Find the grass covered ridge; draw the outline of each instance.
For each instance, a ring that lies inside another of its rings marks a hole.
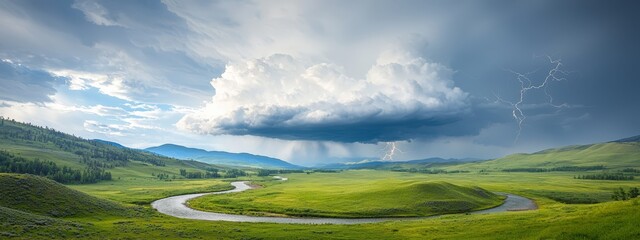
[[[116,215],[121,216],[134,214],[136,210],[108,200],[97,198],[69,188],[52,180],[42,177],[25,174],[16,174],[0,173],[0,202],[0,206],[26,212],[54,217],[72,217],[103,215]]]
[[[64,239],[81,237],[85,236],[83,232],[87,224],[68,221],[34,214],[0,206],[0,238],[19,238],[32,239],[36,238],[51,239]]]
[[[263,215],[278,215],[324,217],[396,217],[427,216],[440,214],[465,212],[493,207],[502,204],[503,197],[477,187],[465,187],[439,181],[379,179],[364,178],[359,180],[343,181],[332,177],[338,174],[323,174],[317,173],[320,177],[303,177],[291,179],[286,182],[268,185],[267,187],[240,193],[220,195],[209,195],[189,201],[189,206],[200,210],[240,214]]]
[[[506,169],[527,168],[543,168],[576,167],[603,166],[608,170],[618,170],[640,166],[640,142],[610,142],[597,144],[570,146],[559,148],[550,149],[530,154],[515,154],[493,160],[475,163],[467,163],[444,168],[448,170],[481,170],[498,171]]]

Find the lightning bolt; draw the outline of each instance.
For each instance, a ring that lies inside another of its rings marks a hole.
[[[567,79],[563,76],[569,75],[570,73],[561,69],[563,66],[561,59],[554,59],[547,55],[546,58],[553,67],[548,71],[546,76],[542,82],[538,84],[534,84],[531,80],[529,76],[535,73],[536,71],[525,73],[523,74],[509,69],[505,70],[515,75],[517,80],[520,82],[520,93],[519,100],[515,103],[503,99],[494,93],[494,95],[499,102],[506,103],[512,107],[512,117],[516,120],[518,127],[518,131],[514,142],[517,142],[521,134],[523,123],[527,117],[521,107],[521,106],[525,100],[525,95],[530,91],[542,89],[548,100],[547,104],[555,108],[561,108],[569,106],[565,103],[558,105],[554,103],[554,100],[548,89],[549,84],[554,81],[563,81]],[[534,56],[534,58],[539,58],[538,56]]]
[[[396,146],[396,142],[386,142],[385,148],[384,149],[385,153],[382,159],[385,160],[393,160],[395,154],[396,155],[398,151],[399,152],[401,153],[402,151]]]

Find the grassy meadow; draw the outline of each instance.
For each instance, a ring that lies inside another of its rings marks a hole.
[[[215,179],[199,179],[189,180],[183,179],[167,181],[147,177],[145,178],[137,177],[139,178],[122,178],[117,180],[101,182],[94,184],[87,184],[69,185],[69,187],[101,198],[117,201],[124,203],[139,204],[148,204],[155,200],[171,196],[193,193],[221,191],[228,190],[233,188],[227,180]]]
[[[503,197],[480,188],[459,186],[441,181],[431,181],[417,178],[413,179],[403,179],[387,174],[390,172],[358,171],[344,173],[329,173],[295,174],[287,181],[268,185],[264,188],[255,189],[248,192],[220,195],[211,195],[189,201],[189,206],[200,210],[240,214],[263,215],[275,215],[280,214],[292,216],[319,217],[392,217],[427,216],[448,213],[457,213],[490,208],[501,204]]]
[[[0,128],[0,150],[31,160],[36,159],[50,161],[60,166],[82,169],[97,161],[114,165],[106,168],[112,175],[112,179],[89,184],[61,184],[46,178],[26,174],[0,173],[0,239],[367,239],[640,239],[640,197],[624,201],[612,201],[613,190],[640,187],[640,142],[619,142],[566,147],[529,154],[518,154],[483,162],[438,165],[439,171],[409,172],[411,168],[434,170],[437,166],[406,165],[402,169],[380,170],[356,170],[285,174],[287,181],[280,181],[268,176],[258,177],[255,169],[245,169],[254,175],[237,178],[189,179],[180,176],[180,170],[201,171],[218,166],[163,157],[136,150],[111,147],[46,129],[10,122]],[[330,217],[383,217],[444,215],[432,218],[353,225],[316,225],[224,222],[181,219],[161,214],[151,208],[149,202],[166,197],[190,193],[218,191],[231,189],[230,181],[250,181],[261,188],[225,195],[210,195],[192,200],[189,205],[198,209],[231,213],[255,215]],[[529,211],[519,211],[485,214],[466,214],[471,211],[499,205],[503,199],[494,192],[512,193],[534,199],[540,209]],[[633,180],[603,180],[579,179],[575,176],[599,174],[634,176]],[[169,179],[158,179],[157,174],[173,176]],[[39,165],[33,164],[29,169],[36,171]]]
[[[533,211],[511,212],[478,215],[456,214],[444,215],[437,218],[355,225],[311,225],[221,222],[180,219],[159,214],[148,206],[130,206],[143,213],[124,217],[115,213],[96,216],[70,216],[56,219],[29,213],[22,214],[15,220],[11,217],[17,214],[15,210],[0,208],[0,219],[12,219],[3,223],[0,236],[23,239],[66,238],[90,238],[94,237],[117,239],[155,238],[170,239],[190,238],[195,239],[348,239],[361,238],[384,239],[604,239],[635,239],[640,237],[640,199],[624,201],[611,201],[609,197],[613,189],[620,187],[640,186],[640,181],[602,181],[573,179],[570,173],[512,173],[498,172],[494,173],[424,174],[366,170],[333,173],[288,174],[289,181],[268,180],[261,178],[256,180],[263,188],[237,194],[240,199],[250,196],[261,196],[267,198],[259,201],[275,201],[279,199],[260,195],[261,192],[278,191],[284,196],[302,191],[308,191],[320,198],[330,195],[334,196],[336,201],[345,201],[337,195],[328,194],[334,185],[359,185],[365,189],[376,189],[375,185],[393,187],[393,183],[412,182],[438,183],[447,182],[463,187],[479,186],[490,191],[502,191],[520,194],[535,199],[541,209]],[[553,199],[550,192],[562,193],[569,197],[580,198],[596,196],[603,203],[591,204],[566,204]],[[133,188],[134,182],[115,181],[108,187],[115,191],[143,192],[148,190]],[[100,185],[96,183],[95,188],[72,186],[91,195],[105,197],[109,196],[99,191]],[[174,189],[192,190],[191,185],[204,184],[198,180],[185,180],[179,184],[173,185]],[[297,189],[304,183],[312,184],[315,188]],[[157,186],[176,183],[156,180],[146,181],[158,181]],[[366,208],[371,201],[362,201],[362,206]],[[212,179],[211,184],[225,184]],[[119,201],[119,197],[114,195],[109,198]],[[284,203],[295,207],[297,203]]]
[[[595,180],[574,179],[574,176],[589,172],[546,172],[542,173],[498,172],[457,173],[453,174],[427,174],[370,170],[352,170],[336,173],[288,174],[289,180],[285,182],[264,182],[265,188],[253,190],[232,195],[216,195],[208,196],[192,201],[191,206],[198,208],[207,209],[198,204],[207,204],[211,207],[219,206],[215,210],[233,212],[233,209],[224,209],[232,203],[247,204],[253,208],[262,209],[274,208],[279,205],[283,208],[300,207],[313,203],[300,203],[299,200],[309,200],[326,206],[312,205],[316,207],[340,209],[339,204],[330,204],[336,201],[344,201],[346,205],[351,197],[358,200],[353,206],[363,202],[361,208],[367,208],[369,203],[375,205],[378,201],[402,202],[401,198],[422,197],[429,197],[429,191],[419,191],[411,188],[427,183],[448,183],[467,188],[478,187],[493,192],[508,192],[532,198],[538,202],[563,203],[595,203],[611,201],[612,192],[616,189],[622,187],[626,189],[640,186],[640,179],[629,181]],[[447,198],[446,194],[438,192],[439,197]],[[388,193],[386,200],[384,193]]]

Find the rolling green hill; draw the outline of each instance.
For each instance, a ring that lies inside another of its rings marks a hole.
[[[463,164],[449,167],[446,169],[479,170],[486,170],[491,171],[495,170],[524,169],[528,168],[543,169],[549,169],[569,167],[575,167],[578,169],[589,170],[589,168],[596,168],[601,167],[605,170],[619,170],[627,168],[640,168],[640,143],[635,140],[640,138],[637,137],[633,138],[627,138],[633,141],[618,141],[595,144],[570,146],[550,149],[530,154],[515,154],[500,158],[488,161]]]
[[[111,201],[97,198],[69,188],[52,180],[42,177],[26,174],[20,174],[0,173],[0,202],[0,206],[35,214],[56,217],[108,215],[125,216],[134,214],[134,210]]]
[[[502,202],[502,197],[480,188],[460,186],[440,181],[422,181],[389,179],[385,180],[374,180],[366,178],[352,178],[345,180],[341,174],[324,174],[316,173],[317,177],[307,177],[290,180],[285,183],[273,185],[239,194],[210,195],[189,201],[190,206],[200,210],[262,215],[279,214],[295,216],[334,217],[392,217],[425,216],[448,213],[464,212],[492,207],[498,205]]]

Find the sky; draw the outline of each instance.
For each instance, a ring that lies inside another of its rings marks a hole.
[[[86,138],[114,141],[130,147],[141,148],[171,143],[212,150],[261,154],[308,166],[338,162],[383,159],[393,145],[398,150],[388,160],[407,160],[433,157],[489,159],[520,152],[533,152],[552,147],[608,141],[640,134],[640,80],[637,73],[640,55],[639,6],[631,1],[618,2],[565,0],[515,1],[500,0],[470,1],[96,1],[92,0],[60,1],[1,0],[0,11],[0,115],[52,128]]]

